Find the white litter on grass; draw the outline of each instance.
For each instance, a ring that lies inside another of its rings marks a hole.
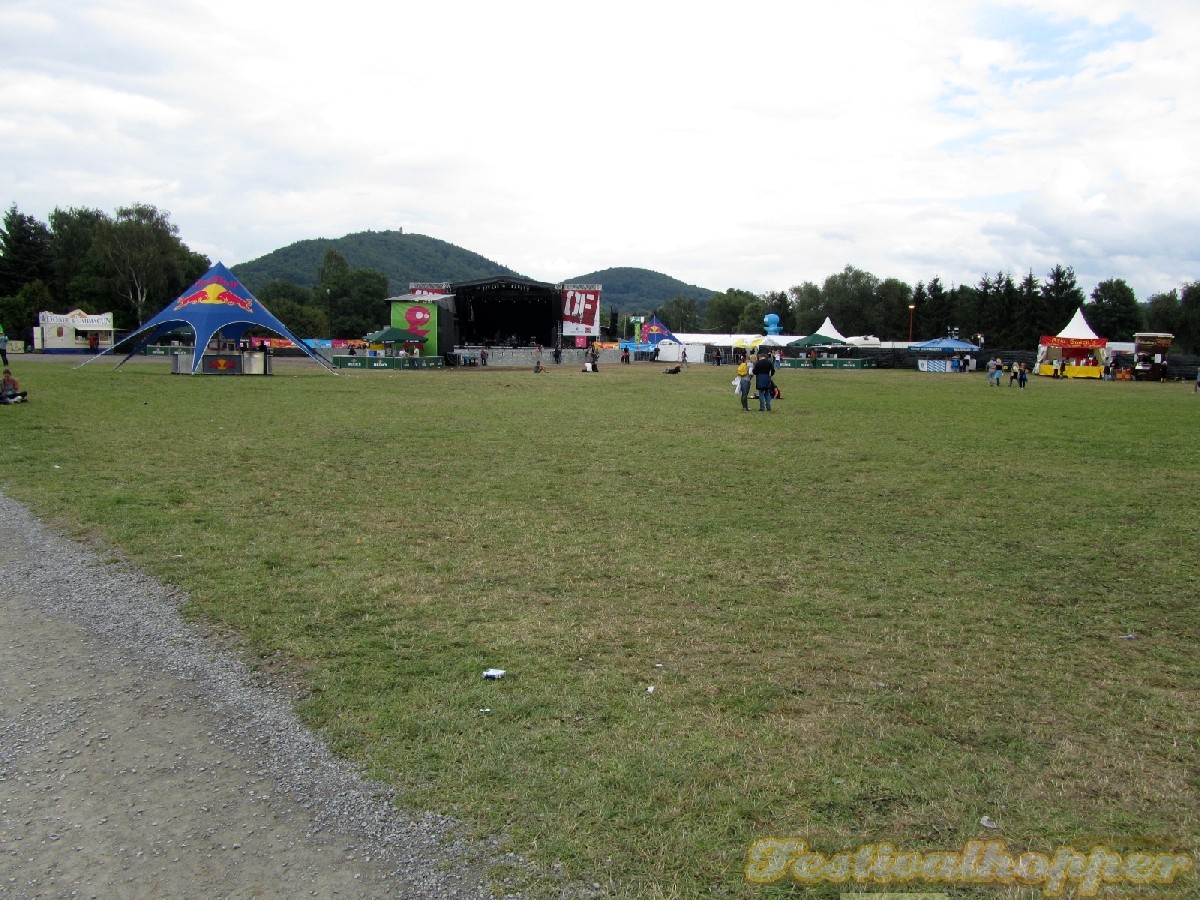
[[[481,674],[484,679],[496,680],[504,678],[506,674],[506,670],[495,668],[488,668]]]
[[[655,691],[655,687],[652,685],[646,688],[646,692],[651,694]]]
[[[985,828],[994,830],[1000,827],[986,815],[981,818],[980,823]]]

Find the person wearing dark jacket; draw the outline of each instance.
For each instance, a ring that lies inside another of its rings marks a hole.
[[[753,371],[755,386],[758,392],[759,411],[771,411],[772,391],[772,382],[775,368],[769,355],[760,355],[754,364]]]

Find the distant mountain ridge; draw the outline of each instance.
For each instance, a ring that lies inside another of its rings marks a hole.
[[[393,231],[353,233],[336,239],[310,239],[297,242],[253,260],[229,267],[251,291],[259,291],[269,282],[279,279],[306,287],[314,286],[327,248],[336,249],[353,269],[367,268],[382,272],[388,279],[390,296],[406,293],[411,282],[459,282],[502,276],[531,278],[473,252],[429,236]],[[619,267],[602,270],[563,280],[572,283],[598,283],[603,285],[602,304],[626,312],[650,311],[681,295],[702,302],[715,292],[646,269]]]

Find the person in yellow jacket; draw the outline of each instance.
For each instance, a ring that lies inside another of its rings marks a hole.
[[[751,383],[751,368],[749,363],[747,354],[742,357],[736,371],[739,382],[738,388],[741,405],[743,411],[749,411],[748,400]]]

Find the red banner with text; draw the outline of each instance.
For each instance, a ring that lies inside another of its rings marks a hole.
[[[561,288],[563,305],[563,325],[562,332],[564,336],[596,335],[600,334],[599,323],[599,316],[601,285],[569,285],[563,284]]]

